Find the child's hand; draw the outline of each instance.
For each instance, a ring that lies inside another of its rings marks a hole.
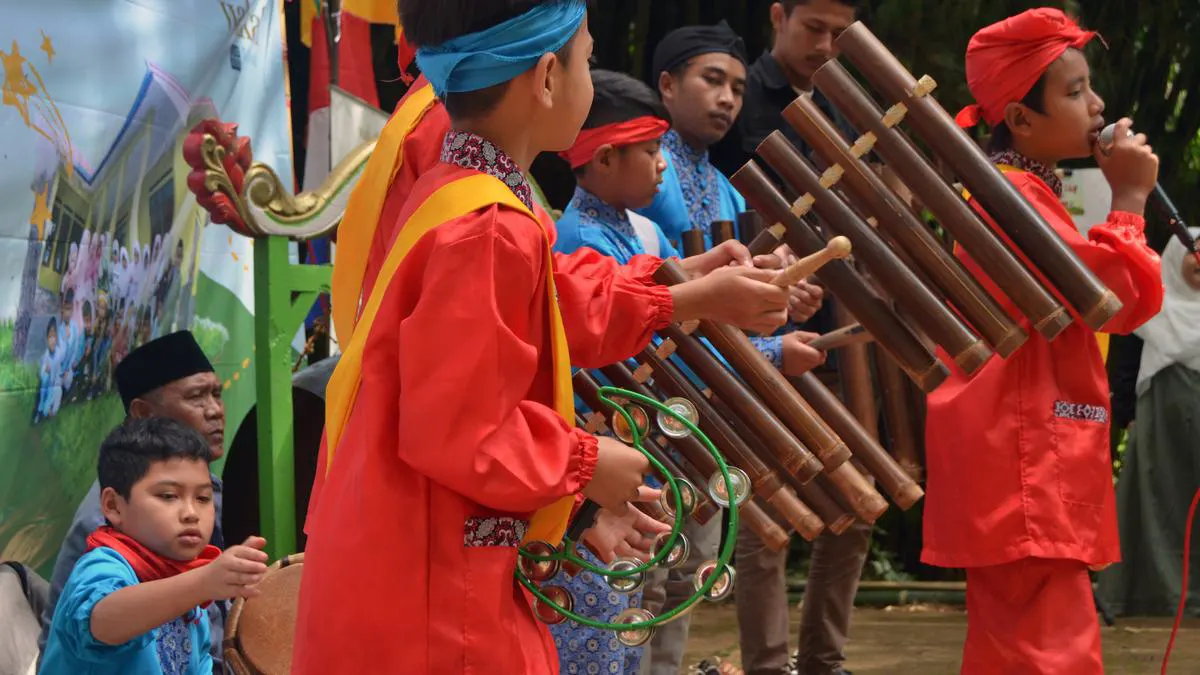
[[[268,555],[262,549],[267,542],[263,537],[251,536],[241,545],[234,546],[228,549],[218,558],[203,568],[205,597],[211,600],[224,600],[239,597],[249,598],[257,596],[259,592],[257,586],[262,580],[267,570]]]
[[[1159,161],[1143,134],[1130,135],[1131,119],[1125,118],[1116,123],[1112,145],[1102,150],[1098,142],[1093,154],[1112,190],[1112,209],[1140,214],[1144,212],[1145,202],[1157,183]]]
[[[732,325],[761,334],[770,334],[786,322],[790,295],[788,290],[769,283],[777,275],[775,271],[741,267],[728,267],[717,270],[697,283],[705,284],[706,316],[715,321]]]
[[[617,557],[627,557],[636,558],[645,562],[653,557],[653,548],[655,536],[670,531],[671,527],[653,518],[637,508],[630,508],[623,517],[605,509],[599,510],[595,525],[584,533],[583,541],[603,562],[610,563]],[[639,496],[635,501],[640,503],[655,502],[659,497],[662,491],[644,486],[639,489]]]
[[[732,265],[736,266],[749,267],[753,266],[752,257],[747,247],[739,241],[731,239],[720,243],[704,253],[687,258],[682,261],[682,265],[692,278],[702,277],[717,269]]]
[[[783,349],[783,374],[792,377],[798,377],[810,371],[825,362],[826,354],[807,344],[818,335],[801,331],[795,331],[782,337]]]
[[[628,502],[638,499],[645,475],[650,471],[649,460],[640,452],[611,437],[601,436],[598,439],[598,458],[593,478],[582,491],[585,497],[620,516],[625,514],[628,508]]]
[[[822,287],[807,281],[802,281],[789,289],[790,294],[789,305],[789,318],[796,323],[802,323],[812,318],[821,308],[824,295]]]

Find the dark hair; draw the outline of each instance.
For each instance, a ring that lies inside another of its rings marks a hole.
[[[583,126],[585,130],[646,116],[654,116],[670,121],[669,114],[654,91],[643,82],[627,74],[601,69],[593,69],[591,73],[594,90],[593,104]]]
[[[81,311],[83,315],[90,317],[92,316],[92,306],[90,300],[85,300],[82,306]]]
[[[55,316],[51,316],[48,322],[47,327],[47,336],[53,332],[57,339],[57,320]]]
[[[652,116],[670,121],[670,115],[655,92],[643,82],[626,74],[602,69],[593,69],[591,73],[594,90],[594,94],[592,106],[582,128],[593,129],[610,124],[623,122],[641,117]],[[587,164],[573,170],[577,178],[584,175]],[[626,147],[619,147],[616,151],[623,152]]]
[[[790,15],[796,7],[809,4],[810,0],[780,0],[786,14]],[[834,0],[838,3],[849,7],[853,9],[857,12],[864,9],[866,3],[862,0]]]
[[[1012,133],[1006,123],[1001,121],[992,131],[988,140],[987,147],[987,153],[997,153],[1012,149],[1013,139]],[[1045,83],[1046,77],[1044,73],[1020,102],[1036,112],[1045,113]]]
[[[435,46],[466,34],[480,32],[521,15],[540,5],[564,1],[559,0],[423,0],[398,0],[398,11],[404,30],[404,37],[414,47]],[[455,119],[469,119],[488,114],[497,106],[508,89],[509,83],[505,82],[478,91],[447,93],[442,99],[448,114]],[[566,66],[570,49],[574,41],[574,37],[556,54]]]
[[[112,431],[101,444],[97,471],[101,489],[111,487],[124,498],[129,499],[132,487],[147,474],[154,463],[176,458],[206,462],[212,462],[212,453],[208,443],[196,430],[174,419],[160,418],[128,418]]]

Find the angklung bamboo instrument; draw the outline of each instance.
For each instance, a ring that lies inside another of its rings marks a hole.
[[[783,116],[829,164],[839,166],[845,171],[840,182],[878,223],[881,229],[913,262],[914,266],[940,289],[966,319],[1001,356],[1008,356],[1029,337],[954,256],[947,251],[932,233],[892,191],[884,181],[853,153],[857,151],[844,140],[835,126],[812,100],[811,94],[805,94],[784,110]]]
[[[677,327],[670,326],[659,332],[669,339],[685,362],[738,414],[748,413],[755,416],[751,426],[766,436],[767,448],[783,462],[791,475],[799,475],[794,469],[795,458],[804,456],[804,444],[817,449],[825,473],[858,516],[871,523],[887,509],[886,502],[848,461],[850,454],[845,444],[796,392],[784,376],[759,353],[739,329],[709,321],[700,321],[699,331],[768,405],[768,410],[760,410],[747,403],[756,399],[739,391],[740,385],[698,340]],[[669,287],[687,278],[676,262],[666,261],[656,273],[655,280]],[[816,254],[826,247],[820,246],[809,254]]]
[[[920,441],[914,419],[916,415],[908,382],[893,361],[884,354],[876,360],[878,370],[886,427],[888,431],[891,454],[904,472],[914,481],[919,482],[923,480],[923,473],[918,454],[918,446]]]
[[[831,60],[818,69],[813,78],[815,86],[864,134],[855,144],[874,151],[904,180],[906,184],[981,268],[1005,293],[1032,324],[1034,329],[1048,339],[1053,339],[1072,322],[1069,313],[1023,265],[976,213],[942,178],[923,156],[895,126],[905,109],[899,108],[885,114],[869,95],[839,62]]]
[[[746,501],[738,507],[741,519],[770,549],[778,551],[786,547],[790,534],[751,501]],[[696,461],[698,471],[711,477],[720,475],[716,463],[703,447],[696,448],[697,440],[690,437],[682,437],[677,439],[671,439],[674,447],[690,461]],[[642,380],[621,363],[604,367],[601,371],[618,386],[643,395],[654,398],[654,394]],[[696,484],[697,492],[702,492],[704,488],[709,485],[709,480],[702,480]]]
[[[834,394],[811,372],[792,380],[798,391],[846,442],[850,447],[853,455],[879,483],[882,488],[902,510],[907,510],[923,497],[923,491],[862,426]]]
[[[1000,172],[972,139],[960,129],[948,113],[929,93],[935,85],[927,76],[920,83],[863,23],[858,22],[846,29],[837,40],[837,47],[883,95],[906,108],[908,125],[956,172],[973,196],[1020,251],[1052,285],[1091,329],[1099,330],[1121,310],[1121,302],[1078,257],[1037,211]]]
[[[750,477],[755,493],[765,501],[806,540],[811,541],[825,529],[825,524],[796,495],[778,475],[761,460],[686,376],[673,365],[648,348],[638,357],[640,361],[653,367],[655,384],[670,396],[686,399],[695,406],[699,414],[700,428],[728,458],[730,462],[744,471]]]
[[[711,227],[711,233],[713,244],[717,245],[727,240],[735,238],[735,225],[733,221],[725,220],[717,220],[712,222]]]
[[[897,360],[912,379],[923,391],[932,391],[949,376],[949,371],[921,341],[917,335],[896,314],[845,261],[833,261],[815,275],[833,293]],[[769,221],[782,224],[786,229],[785,240],[797,255],[810,255],[824,248],[825,243],[815,230],[800,218],[757,164],[752,160],[732,176],[732,183],[753,207]]]
[[[681,232],[681,252],[684,257],[690,257],[701,254],[705,252],[704,231],[694,228]]]
[[[792,188],[805,193],[802,202],[810,200],[813,209],[832,232],[849,237],[854,245],[855,256],[890,293],[897,303],[907,311],[915,323],[953,358],[960,368],[969,374],[977,372],[993,354],[991,348],[968,328],[898,257],[870,226],[858,218],[850,208],[829,189],[843,174],[840,164],[820,177],[780,131],[775,131],[758,146],[757,152]]]

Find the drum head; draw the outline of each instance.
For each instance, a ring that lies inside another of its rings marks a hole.
[[[303,553],[287,557],[271,566],[260,586],[261,593],[257,598],[236,600],[227,621],[224,645],[227,662],[237,675],[288,675],[291,670],[293,640],[297,613],[303,558]]]

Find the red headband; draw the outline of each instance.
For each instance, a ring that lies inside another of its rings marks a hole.
[[[1096,36],[1095,32],[1084,30],[1059,9],[1040,8],[1027,11],[981,29],[971,39],[966,52],[966,75],[969,88],[977,103],[966,107],[957,114],[956,121],[962,128],[974,127],[982,119],[993,127],[1003,121],[1006,106],[1025,97],[1053,62],[1062,56],[1068,48],[1081,48]]]
[[[644,116],[621,122],[581,131],[574,144],[569,150],[558,154],[570,164],[573,170],[590,163],[600,147],[606,145],[617,147],[658,139],[671,127],[666,120],[653,116]]]

